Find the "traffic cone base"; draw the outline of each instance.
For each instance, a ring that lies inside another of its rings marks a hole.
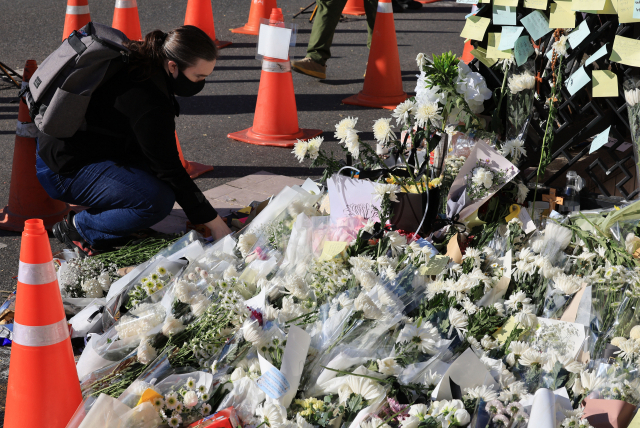
[[[24,222],[34,216],[25,216],[11,212],[10,207],[6,206],[4,209],[0,210],[0,229],[19,232],[23,231],[24,226]],[[49,230],[57,223],[63,219],[64,215],[68,214],[71,208],[69,205],[63,203],[64,207],[63,209],[48,216],[42,218],[45,228]],[[52,204],[55,210],[59,207],[60,201],[55,201],[54,199],[55,204]],[[49,211],[46,207],[41,206],[39,208]]]
[[[300,129],[297,133],[290,135],[267,135],[256,133],[252,127],[244,130],[228,134],[228,138],[242,142],[258,145],[282,147],[285,148],[292,148],[294,145],[297,139],[305,140],[313,138],[322,134],[322,130],[312,129]]]
[[[249,24],[245,24],[244,26],[229,30],[233,33],[240,34],[254,35],[258,35],[259,33],[259,26],[249,26]]]
[[[416,0],[420,3],[425,4],[433,3],[441,1],[442,0]]]
[[[218,49],[222,49],[227,47],[231,45],[233,43],[229,41],[221,41],[217,39],[214,40],[214,41]]]
[[[408,98],[407,94],[403,92],[402,95],[382,98],[378,96],[369,96],[361,92],[345,99],[341,102],[344,104],[361,106],[374,108],[378,108],[394,110],[397,106],[399,104],[403,102]]]
[[[194,179],[199,176],[209,171],[213,171],[214,167],[210,165],[207,165],[196,162],[190,161],[185,161],[187,165],[185,168],[192,179]]]
[[[366,14],[364,7],[364,3],[363,0],[348,0],[342,12],[343,15],[350,15],[361,16]]]
[[[251,0],[251,6],[248,21],[244,26],[230,30],[231,32],[239,34],[258,35],[261,22],[260,21],[262,18],[269,19],[272,9],[277,8],[277,0]]]

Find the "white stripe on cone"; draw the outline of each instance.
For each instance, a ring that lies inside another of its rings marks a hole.
[[[20,261],[19,266],[18,281],[24,284],[33,285],[41,285],[50,283],[57,279],[57,277],[53,261],[40,264],[31,264]]]
[[[118,8],[132,8],[137,7],[137,5],[136,0],[116,0],[116,4],[115,7]]]
[[[66,14],[73,15],[81,15],[88,14],[90,13],[88,5],[80,6],[72,6],[68,5],[66,10]]]
[[[22,325],[14,321],[13,328],[13,342],[22,346],[37,347],[41,347],[53,345],[64,341],[69,335],[69,330],[67,322],[65,318],[56,323],[44,326],[28,326]]]
[[[393,10],[392,3],[388,3],[378,2],[378,6],[377,11],[379,13],[393,13]]]

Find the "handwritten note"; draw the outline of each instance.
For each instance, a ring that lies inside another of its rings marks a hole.
[[[586,12],[594,14],[617,14],[617,12],[613,4],[613,0],[605,0],[604,6],[599,10],[583,10],[583,12]]]
[[[581,22],[579,26],[571,32],[567,38],[571,48],[575,49],[590,33],[590,29],[589,28],[586,20]]]
[[[516,41],[521,34],[525,27],[518,27],[508,26],[502,28],[502,31],[499,44],[498,49],[502,51],[506,50],[513,49]]]
[[[508,338],[513,330],[515,329],[518,324],[515,318],[512,315],[507,321],[507,322],[494,333],[493,336],[500,343],[505,343]]]
[[[614,72],[607,70],[594,70],[592,73],[592,83],[593,81],[592,93],[593,97],[618,97],[618,80],[617,76]]]
[[[607,44],[605,44],[592,55],[589,57],[585,63],[585,66],[587,66],[601,58],[607,54]]]
[[[538,40],[553,30],[549,26],[549,22],[547,18],[543,13],[538,10],[536,10],[531,13],[525,17],[521,19],[521,22],[524,26],[531,36],[533,40]]]
[[[610,59],[611,61],[620,63],[631,66],[640,67],[640,41],[616,35],[614,39],[614,42]]]
[[[637,0],[635,0],[634,5],[632,17],[635,19],[640,19],[640,2]]]
[[[471,53],[477,59],[486,66],[489,67],[493,66],[497,61],[497,59],[489,58],[487,58],[487,50],[481,47],[477,47],[472,50]]]
[[[585,70],[583,66],[582,66],[572,74],[567,81],[566,84],[567,89],[572,96],[579,90],[583,87],[591,80]]]
[[[566,10],[571,11],[573,6],[573,0],[554,0],[555,3],[559,5],[558,6],[565,9]]]
[[[491,22],[491,19],[476,16],[472,16],[467,19],[466,20],[465,26],[460,36],[466,39],[471,39],[481,41],[483,40],[487,28]]]
[[[575,28],[575,12],[569,9],[566,9],[562,6],[556,3],[550,5],[550,11],[549,28]]]
[[[477,0],[456,0],[457,3],[472,4],[477,4]]]
[[[345,249],[347,248],[348,244],[347,242],[331,241],[326,241],[323,250],[319,259],[319,261],[327,261],[337,257],[342,254]]]
[[[530,55],[534,53],[533,47],[530,41],[530,36],[520,36],[516,41],[514,49],[514,53],[516,61],[517,66],[520,66],[526,62]]]
[[[499,6],[493,5],[493,25],[515,25],[517,17],[516,12],[516,7],[504,6]]]
[[[536,9],[545,10],[547,9],[547,0],[524,0],[524,7],[532,9]]]
[[[618,14],[619,23],[627,23],[640,22],[640,19],[634,18],[635,0],[618,0],[613,2],[613,6],[616,10]]]
[[[591,145],[589,154],[590,154],[596,151],[608,142],[609,133],[610,133],[611,126],[610,126],[595,137],[592,142]]]
[[[509,6],[514,7],[518,6],[518,0],[494,0],[493,3],[493,5],[500,6]]]
[[[502,51],[498,49],[500,43],[501,35],[500,33],[488,33],[487,57],[490,58],[507,59],[511,57],[512,51],[510,50],[506,51]]]
[[[573,0],[572,10],[581,11],[600,10],[604,8],[606,0]],[[585,22],[587,21],[582,21]]]

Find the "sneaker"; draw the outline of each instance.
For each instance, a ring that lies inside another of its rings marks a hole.
[[[54,236],[62,243],[71,249],[78,249],[81,257],[88,256],[92,256],[98,254],[82,237],[77,230],[73,223],[73,219],[76,213],[71,210],[68,215],[64,217],[63,221],[56,223],[52,229]]]
[[[326,67],[307,57],[303,58],[305,59],[295,61],[291,61],[291,65],[294,70],[301,73],[314,77],[321,79],[326,79]]]

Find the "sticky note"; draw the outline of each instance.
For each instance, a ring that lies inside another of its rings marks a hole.
[[[510,58],[512,54],[512,50],[505,51],[501,51],[496,47],[500,44],[501,34],[499,33],[488,33],[487,57],[489,58],[506,59]]]
[[[606,0],[573,0],[572,5],[572,10],[576,11],[599,10],[603,9],[605,5]]]
[[[566,10],[571,11],[573,6],[573,0],[554,0],[555,3],[560,7]]]
[[[574,49],[591,33],[586,20],[583,20],[577,28],[572,31],[567,38],[570,46]]]
[[[520,66],[526,62],[530,55],[534,53],[534,49],[530,41],[530,36],[520,36],[516,41],[514,49],[514,54],[516,61],[517,66]]]
[[[498,342],[504,344],[510,335],[512,331],[516,328],[518,324],[515,318],[511,316],[504,325],[495,332],[493,336]]]
[[[549,26],[549,22],[546,16],[539,10],[536,10],[531,13],[525,17],[521,19],[521,23],[523,24],[525,28],[531,36],[533,40],[538,40],[553,30]]]
[[[504,6],[499,6],[493,5],[493,25],[515,25],[517,17],[516,12],[516,7]]]
[[[467,19],[466,20],[465,26],[460,36],[466,39],[471,39],[481,41],[483,40],[487,28],[491,22],[491,19],[476,16],[472,16]]]
[[[545,10],[547,9],[547,0],[524,0],[524,7],[532,9],[536,9]]]
[[[339,255],[347,248],[348,244],[347,242],[331,241],[326,241],[321,255],[320,256],[319,260],[324,261],[331,260]]]
[[[477,0],[456,0],[457,3],[472,4],[477,4]]]
[[[572,96],[580,89],[586,85],[590,80],[590,79],[583,66],[582,66],[577,70],[567,79],[566,84],[567,89]]]
[[[592,142],[591,145],[589,154],[593,153],[601,147],[608,142],[608,139],[611,126],[610,126],[595,137]]]
[[[497,59],[489,58],[486,57],[487,53],[486,49],[479,47],[478,48],[474,48],[471,52],[471,54],[487,67],[490,67],[494,65],[497,61]]]
[[[599,10],[583,10],[583,12],[586,12],[594,14],[617,14],[617,12],[613,4],[613,0],[605,0],[604,6]]]
[[[635,0],[618,0],[613,2],[613,6],[618,14],[619,23],[627,23],[640,22],[640,19],[634,18]]]
[[[517,39],[521,34],[524,29],[523,27],[518,27],[508,26],[502,28],[502,32],[498,49],[503,51],[506,50],[513,49]]]
[[[575,28],[575,17],[576,19],[575,11],[568,10],[561,6],[556,3],[550,4],[550,9],[549,28]]]
[[[640,428],[640,413],[637,413],[636,415],[628,427],[629,428]]]
[[[607,44],[605,44],[592,55],[591,55],[585,63],[585,66],[587,66],[601,58],[607,54]]]
[[[618,80],[617,76],[614,72],[607,70],[593,70],[592,75],[593,89],[592,93],[593,97],[617,97],[619,93],[618,90]]]
[[[640,1],[636,0],[634,1],[634,5],[632,17],[635,19],[640,19]]]
[[[494,0],[493,3],[493,5],[500,6],[509,6],[514,7],[518,6],[518,0]]]
[[[491,2],[491,0],[480,0],[480,3],[486,4],[490,4]]]
[[[426,276],[427,275],[437,275],[444,271],[451,259],[447,256],[437,255],[431,258],[426,265],[422,266],[419,270],[420,275]]]
[[[640,41],[616,35],[614,39],[610,60],[616,62],[631,66],[640,67]]]

